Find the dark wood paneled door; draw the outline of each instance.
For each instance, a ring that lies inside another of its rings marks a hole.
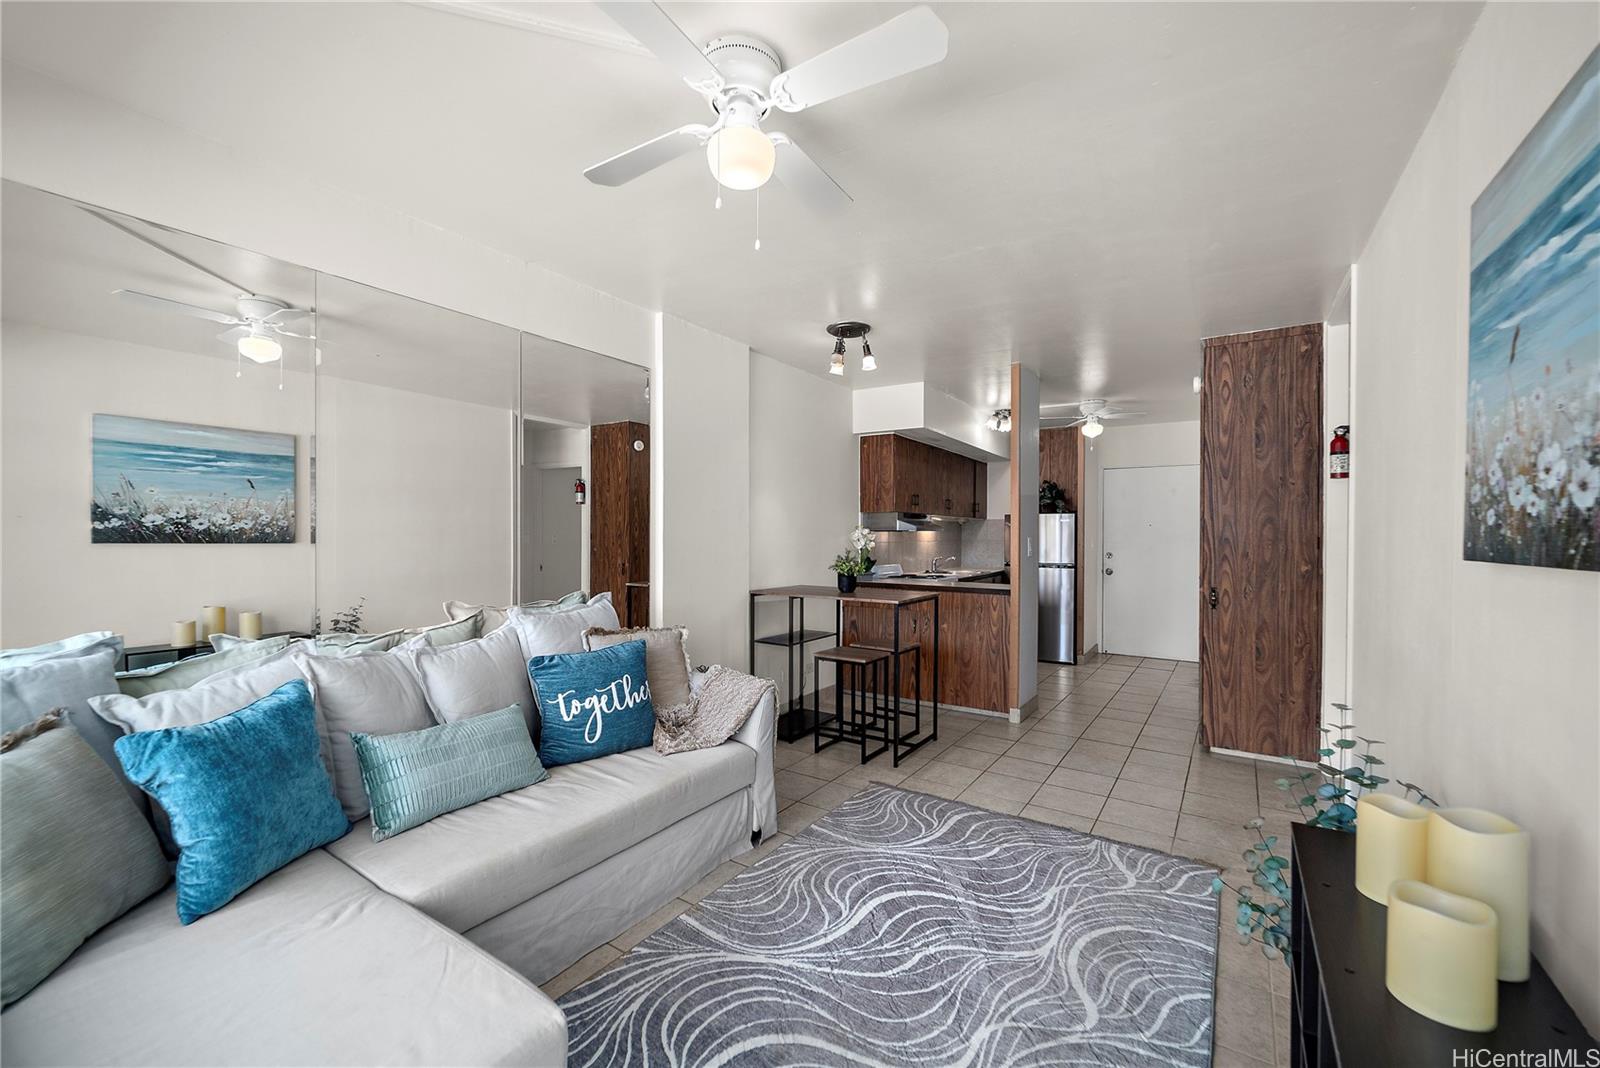
[[[1315,757],[1321,700],[1322,565],[1322,326],[1312,324],[1208,339],[1205,343],[1201,428],[1201,548],[1200,631],[1202,738],[1209,746],[1277,756]]]

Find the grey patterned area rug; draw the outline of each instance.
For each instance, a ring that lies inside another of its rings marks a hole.
[[[1210,1065],[1218,903],[1208,890],[1215,870],[1188,860],[914,792],[876,785],[866,789],[641,943],[622,962],[561,998],[569,1028],[569,1065],[968,1065]]]

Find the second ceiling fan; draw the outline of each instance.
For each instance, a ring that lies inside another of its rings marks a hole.
[[[702,49],[655,3],[603,2],[596,5],[678,74],[709,103],[717,118],[710,124],[685,125],[588,168],[584,173],[592,183],[618,186],[703,146],[709,168],[720,186],[737,190],[757,189],[774,176],[812,208],[827,213],[851,204],[851,197],[787,135],[760,127],[772,109],[792,113],[942,61],[947,53],[948,29],[925,5],[913,8],[794,67],[785,70],[776,50],[765,42],[748,36],[726,35],[714,39]]]

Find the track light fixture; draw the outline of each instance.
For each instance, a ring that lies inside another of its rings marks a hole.
[[[1012,421],[1011,408],[996,409],[986,422],[987,428],[1002,433],[1007,433],[1011,432]]]
[[[830,324],[826,328],[827,332],[837,339],[828,373],[835,375],[844,375],[844,366],[845,344],[846,339],[862,338],[862,356],[860,368],[864,372],[871,372],[877,370],[877,363],[866,337],[871,328],[869,324],[856,321],[844,321]]]

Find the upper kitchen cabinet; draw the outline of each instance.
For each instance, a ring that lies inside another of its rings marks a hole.
[[[860,510],[864,512],[904,512],[962,518],[983,518],[987,505],[987,464],[895,434],[863,435],[861,442]]]

